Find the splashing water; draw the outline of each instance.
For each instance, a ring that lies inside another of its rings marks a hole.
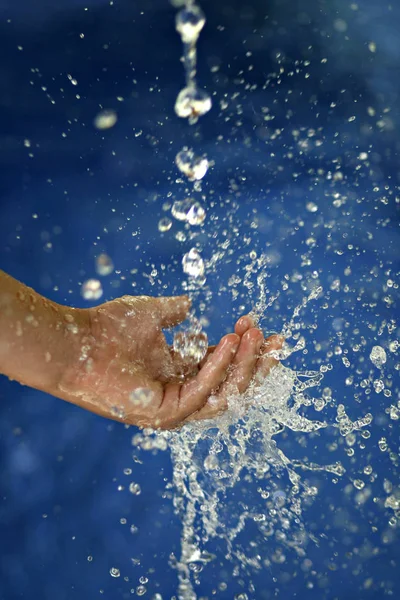
[[[75,40],[54,57],[44,50],[31,74],[32,93],[16,95],[29,100],[22,113],[35,106],[36,92],[60,107],[68,103],[68,149],[84,159],[94,139],[79,137],[79,146],[70,145],[78,131],[93,130],[102,156],[99,170],[88,168],[89,177],[110,185],[109,201],[86,194],[85,177],[74,200],[72,181],[57,180],[58,169],[44,165],[51,188],[77,207],[67,214],[81,232],[82,210],[93,217],[93,244],[87,266],[77,256],[80,292],[85,305],[126,293],[183,293],[189,293],[196,311],[174,337],[174,350],[189,362],[200,362],[209,342],[203,327],[217,327],[220,334],[251,307],[258,326],[267,334],[281,330],[287,342],[276,356],[282,362],[265,381],[255,381],[244,396],[231,395],[227,412],[217,420],[191,424],[171,433],[138,432],[135,436],[134,474],[117,489],[125,490],[129,506],[136,505],[135,523],[127,526],[129,545],[139,540],[143,569],[159,573],[154,600],[172,596],[165,578],[165,550],[179,577],[181,600],[216,597],[242,600],[298,597],[303,587],[322,598],[398,596],[397,560],[400,528],[399,445],[399,332],[396,313],[399,287],[397,211],[400,204],[396,157],[399,124],[398,87],[386,75],[396,59],[394,51],[396,4],[381,8],[379,28],[370,2],[346,5],[337,1],[321,13],[309,3],[246,3],[237,11],[215,2],[201,81],[197,82],[197,42],[206,25],[205,16],[194,0],[172,0],[179,12],[175,24],[182,43],[182,91],[176,90],[176,113],[186,121],[181,123],[166,106],[164,91],[171,83],[167,63],[157,63],[174,53],[150,2],[139,18],[126,11],[127,46],[118,3],[109,2],[110,16],[117,11],[116,28],[106,23],[104,45],[121,36],[121,50],[131,46],[133,22],[142,30],[147,17],[148,52],[154,52],[157,85],[139,76],[137,81],[113,79],[107,62],[100,77],[83,67],[79,83],[70,75],[73,97],[42,69],[49,58],[56,61],[54,75],[65,72],[64,56],[76,57]],[[139,451],[171,453],[173,469],[157,519],[153,503],[154,533],[140,511],[158,481],[155,468],[141,477]],[[58,129],[27,127],[23,146],[32,164],[32,176],[21,178],[34,203],[46,196],[33,187],[35,162],[39,169],[53,129],[58,149]],[[124,596],[146,594],[144,571],[134,584],[131,572],[111,556],[105,574]],[[41,285],[69,298],[70,278],[58,270],[60,256],[54,243],[55,265],[45,262]],[[49,197],[49,214],[58,220],[52,231],[37,230],[43,208],[32,205],[33,233],[45,242],[46,261],[51,258],[53,233],[59,235],[57,204]],[[24,241],[13,202],[0,220],[7,251]],[[169,528],[170,497],[182,527],[178,547],[168,538],[151,553],[151,537],[159,539],[159,525]],[[146,408],[152,401],[151,391],[141,387],[128,394],[129,406]],[[95,531],[114,555],[120,536],[111,545],[108,531],[102,527]],[[86,96],[96,109],[86,122],[81,105]],[[163,164],[161,174],[147,153],[149,144]],[[1,440],[8,440],[13,427],[7,415]],[[29,39],[17,48],[25,56],[35,34],[29,29]],[[117,404],[110,409],[115,418],[125,419],[124,409]],[[11,555],[10,583],[19,585]],[[139,124],[140,104],[152,112]],[[90,39],[87,21],[82,21],[82,38]],[[147,68],[129,57],[139,74]],[[11,144],[11,149],[20,146],[21,130]],[[19,70],[11,64],[10,79],[13,83]],[[139,127],[132,134],[128,112]],[[16,240],[11,242],[13,225],[18,226]],[[68,261],[75,255],[66,241]],[[258,577],[263,588],[251,589]],[[99,36],[91,53],[97,57]],[[15,32],[10,44],[20,43]],[[30,499],[17,491],[14,498]],[[126,134],[129,152],[121,141]],[[104,593],[114,598],[115,588]],[[88,356],[84,345],[80,360]],[[135,569],[141,560],[132,558]]]
[[[262,558],[261,548],[273,535],[284,546],[293,550],[300,556],[306,556],[305,547],[309,541],[317,541],[302,518],[304,507],[308,507],[318,491],[299,475],[297,470],[324,471],[336,477],[344,475],[346,470],[340,460],[330,464],[317,464],[308,460],[291,460],[279,446],[279,434],[285,430],[311,435],[328,427],[345,436],[370,424],[373,417],[368,414],[354,422],[348,417],[342,404],[338,405],[336,419],[331,421],[311,419],[301,413],[311,404],[305,390],[319,386],[324,375],[317,371],[296,372],[279,363],[266,378],[253,381],[244,395],[231,395],[226,412],[217,419],[190,423],[180,430],[171,432],[155,432],[148,430],[134,435],[132,441],[135,447],[145,450],[170,449],[173,466],[173,480],[167,487],[173,489],[173,505],[182,522],[180,557],[171,556],[171,565],[177,569],[179,581],[179,600],[193,600],[197,598],[193,584],[199,571],[216,557],[205,548],[214,537],[224,541],[227,559],[243,569],[260,569],[267,564]],[[301,309],[318,296],[321,290],[313,290],[295,310],[285,329],[293,327]],[[292,348],[285,344],[282,350],[273,352],[274,356],[282,360],[302,348],[305,344],[298,344]],[[246,492],[246,485],[256,482],[259,499]],[[243,533],[250,524],[251,534],[247,533],[245,543]],[[313,400],[318,411],[323,409],[325,401],[318,408],[318,400]]]

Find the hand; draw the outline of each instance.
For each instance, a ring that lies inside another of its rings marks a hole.
[[[260,330],[255,327],[255,322],[249,314],[238,320],[235,326],[235,332],[241,339],[238,350],[232,361],[228,375],[216,394],[209,397],[205,405],[198,411],[188,417],[185,422],[216,418],[228,408],[228,397],[236,396],[245,392],[253,378],[263,378],[267,377],[272,368],[280,362],[274,356],[274,351],[281,350],[284,338],[279,335],[272,335],[264,340]],[[212,352],[215,347],[211,347],[208,352]]]
[[[233,388],[241,394],[247,387],[255,371],[266,374],[278,361],[265,355],[269,350],[281,348],[281,340],[277,335],[270,338],[266,347],[261,332],[255,328],[251,317],[244,317],[237,322],[234,333],[224,336],[216,347],[211,348],[205,360],[188,376],[182,380],[181,376],[184,365],[168,346],[162,330],[176,325],[186,319],[190,304],[186,297],[161,298],[125,296],[89,310],[90,325],[88,334],[83,337],[81,343],[81,354],[59,383],[56,395],[106,417],[143,427],[162,428],[173,428],[190,419],[212,418],[226,408],[228,395]],[[206,402],[212,394],[213,405]]]

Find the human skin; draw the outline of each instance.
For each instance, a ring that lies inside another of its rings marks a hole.
[[[223,337],[217,346],[209,348],[207,355],[200,365],[188,365],[168,347],[162,329],[173,327],[185,320],[191,304],[186,296],[158,298],[142,296],[125,296],[88,309],[74,308],[58,304],[44,297],[0,270],[0,372],[10,378],[108,418],[139,426],[165,429],[178,427],[187,421],[213,418],[226,409],[229,395],[244,392],[255,374],[266,376],[278,361],[268,353],[281,349],[282,340],[281,336],[271,336],[266,341],[250,316],[244,316],[236,323],[234,332]]]

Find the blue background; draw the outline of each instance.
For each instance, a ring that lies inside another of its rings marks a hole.
[[[326,356],[337,342],[333,320],[345,319],[344,341],[357,382],[370,376],[369,351],[374,344],[386,346],[398,333],[377,335],[382,322],[398,317],[398,290],[386,286],[387,279],[399,280],[398,188],[400,51],[397,39],[400,22],[400,7],[370,0],[354,9],[346,2],[203,1],[208,23],[199,40],[198,80],[213,95],[214,109],[193,128],[175,116],[172,105],[184,81],[180,41],[174,29],[174,8],[162,0],[101,2],[2,1],[1,5],[0,182],[0,267],[57,302],[87,307],[79,292],[82,281],[95,275],[94,257],[105,250],[113,259],[117,272],[102,280],[105,300],[125,294],[171,294],[182,290],[181,257],[194,243],[176,241],[177,223],[164,235],[156,229],[169,193],[182,196],[186,185],[176,183],[175,155],[186,143],[216,162],[203,183],[208,218],[198,238],[208,259],[228,236],[232,255],[222,258],[208,282],[213,295],[204,312],[210,321],[209,336],[213,343],[231,327],[235,317],[255,305],[260,291],[238,284],[239,298],[234,298],[227,283],[232,274],[244,275],[250,249],[269,256],[268,290],[282,293],[262,321],[266,330],[281,329],[303,297],[316,283],[324,287],[323,299],[309,305],[302,316],[308,353],[295,353],[287,363],[294,368],[314,369],[329,361],[334,365],[323,380],[353,419],[371,411],[375,418],[366,449],[357,449],[355,460],[347,458],[340,440],[337,456],[349,469],[344,481],[334,485],[331,476],[318,472],[309,477],[321,492],[302,517],[318,541],[306,546],[312,569],[288,550],[286,561],[242,578],[234,577],[218,540],[209,547],[219,558],[206,568],[197,593],[209,597],[220,581],[228,582],[227,591],[215,591],[214,598],[230,598],[244,590],[250,598],[379,598],[400,593],[398,528],[387,526],[393,511],[383,509],[385,477],[397,485],[399,466],[376,446],[384,435],[395,455],[399,453],[398,428],[384,410],[399,396],[395,353],[389,353],[384,376],[394,398],[355,391],[343,383],[350,373],[338,356]],[[140,454],[141,464],[133,461],[130,430],[2,378],[0,382],[0,599],[130,598],[142,575],[149,578],[147,597],[158,591],[167,599],[176,593],[176,572],[167,565],[170,552],[179,555],[180,526],[164,487],[172,472],[168,452]],[[369,463],[377,474],[366,504],[356,503],[351,483]],[[333,462],[328,448],[329,432],[306,441],[308,459],[324,464]],[[92,120],[102,107],[118,111],[118,123],[108,131],[95,130]],[[280,445],[290,457],[304,458],[305,449],[292,433],[281,436]],[[141,483],[142,494],[134,497],[127,491],[131,480]],[[268,558],[276,548],[270,541],[260,550]],[[153,285],[148,276],[154,264],[159,273]],[[111,578],[110,567],[120,568],[121,578]],[[347,22],[347,31],[338,31],[337,18]],[[367,165],[358,159],[360,152],[370,152]],[[314,214],[305,207],[311,201],[319,207]],[[289,275],[289,290],[283,290],[284,276]],[[292,130],[298,130],[303,144],[298,144]],[[265,106],[274,119],[265,122]],[[324,417],[334,423],[334,409]],[[326,174],[341,170],[336,180]],[[375,40],[376,53],[367,47]],[[131,535],[131,523],[140,529]]]

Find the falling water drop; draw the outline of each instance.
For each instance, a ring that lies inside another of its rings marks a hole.
[[[107,254],[103,253],[96,258],[96,271],[99,275],[104,276],[106,276],[112,273],[114,269],[114,265],[112,260]]]
[[[204,177],[207,172],[209,166],[209,162],[206,158],[202,158],[195,156],[194,151],[185,147],[183,150],[178,153],[175,160],[176,164],[180,171],[186,175],[190,181],[200,180]]]
[[[103,110],[97,114],[93,122],[95,128],[100,130],[104,130],[112,128],[116,123],[118,118],[116,112],[113,110]]]
[[[82,297],[86,300],[96,300],[100,299],[103,294],[103,290],[100,281],[95,279],[89,279],[83,283],[81,290]]]
[[[198,37],[206,22],[205,16],[202,10],[195,3],[180,10],[176,17],[176,29],[180,35],[183,43],[188,44],[193,44],[197,41]]]
[[[134,482],[131,482],[129,486],[129,491],[134,495],[140,495],[141,493],[141,488],[139,484]]]
[[[206,213],[203,207],[202,207],[200,203],[196,202],[191,206],[191,207],[188,213],[187,214],[187,222],[191,225],[200,225],[204,222],[206,214]]]
[[[183,270],[186,274],[194,278],[198,278],[204,276],[205,267],[204,262],[199,252],[193,247],[189,252],[185,254],[182,260]]]
[[[370,355],[370,359],[371,361],[376,367],[381,368],[386,362],[387,358],[385,350],[380,346],[374,346],[371,351]]]
[[[199,202],[195,202],[191,197],[181,201],[176,201],[173,205],[171,211],[172,215],[178,220],[187,222],[191,225],[199,225],[203,223],[205,219],[206,214],[204,209]]]
[[[172,226],[172,221],[168,217],[164,217],[160,219],[158,224],[158,228],[160,232],[165,232],[170,230]]]
[[[189,118],[192,123],[196,122],[199,117],[204,115],[211,109],[212,105],[211,97],[207,93],[207,92],[192,85],[183,88],[176,99],[175,107],[175,111],[178,116],[182,118]]]

